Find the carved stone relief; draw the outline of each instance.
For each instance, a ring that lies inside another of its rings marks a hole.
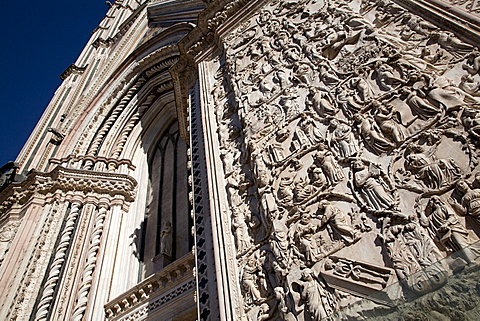
[[[442,274],[442,267],[430,267],[439,259],[478,240],[480,216],[480,179],[476,149],[480,143],[479,54],[477,49],[390,1],[377,2],[340,0],[326,1],[273,1],[225,38],[224,51],[211,93],[230,206],[229,217],[237,249],[238,277],[244,300],[245,314],[249,320],[320,320],[349,303],[402,279],[405,289],[419,293],[422,280],[406,277],[428,267],[436,277]],[[466,255],[465,260],[476,261],[477,255],[473,252]]]

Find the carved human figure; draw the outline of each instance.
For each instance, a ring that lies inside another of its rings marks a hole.
[[[464,226],[459,222],[455,214],[450,211],[446,203],[438,196],[434,195],[430,199],[425,209],[425,213],[420,213],[420,222],[423,226],[427,227],[432,237],[440,242],[448,251],[453,252],[460,250],[467,247],[471,244],[468,232]]]
[[[353,243],[356,239],[356,235],[355,231],[349,222],[347,215],[342,211],[336,207],[332,205],[330,201],[326,200],[322,200],[319,204],[319,213],[317,213],[322,225],[328,224],[339,234],[343,241],[347,244]]]
[[[286,320],[288,312],[288,309],[285,298],[285,292],[283,288],[281,287],[275,287],[274,290],[275,297],[278,302],[278,309],[281,320]]]
[[[380,128],[384,134],[397,144],[399,144],[407,138],[408,134],[407,128],[403,125],[399,119],[398,112],[393,105],[388,104],[386,105],[377,102],[373,102],[376,109],[375,112],[374,117]]]
[[[257,320],[260,321],[268,320],[270,317],[270,308],[268,304],[266,303],[262,303],[259,308]]]
[[[377,78],[377,82],[381,90],[388,91],[395,89],[393,88],[401,84],[403,84],[406,82],[404,80],[394,75],[394,69],[390,66],[384,63],[380,63],[376,68]]]
[[[264,278],[264,274],[262,269],[257,259],[253,256],[247,260],[246,264],[243,269],[242,282],[245,291],[248,295],[249,300],[252,304],[254,302],[258,303],[263,301],[261,294],[260,289],[262,278]]]
[[[413,88],[409,90],[406,86],[401,89],[401,93],[406,97],[405,101],[410,108],[412,112],[412,114],[417,116],[423,120],[428,120],[440,113],[441,109],[428,103],[428,102],[419,96],[417,91]]]
[[[322,134],[315,124],[315,120],[307,113],[306,113],[302,115],[301,128],[310,140],[311,144],[315,145],[323,140]]]
[[[463,195],[461,199],[461,204],[459,204],[453,199],[450,200],[451,204],[456,210],[469,215],[476,219],[480,224],[480,189],[471,189],[466,181],[460,180],[457,184],[457,190]]]
[[[374,165],[370,163],[370,168],[360,159],[353,162],[354,179],[354,183],[359,193],[368,206],[376,210],[380,210],[389,209],[393,207],[395,203],[393,195],[389,192],[385,183],[380,175],[380,170]]]
[[[237,252],[242,253],[251,246],[251,238],[248,231],[248,227],[246,221],[245,216],[241,210],[237,208],[235,208],[232,213],[233,217],[232,221],[232,225],[234,229],[237,247]]]
[[[471,75],[463,75],[460,82],[459,87],[461,89],[468,94],[475,97],[480,97],[480,81],[475,80]]]
[[[295,237],[300,244],[300,249],[304,254],[307,262],[317,262],[320,257],[320,250],[314,235],[317,231],[318,226],[311,223],[310,213],[306,212],[302,214],[301,218],[297,224],[295,230]]]
[[[467,63],[463,64],[462,67],[465,70],[470,74],[472,75],[476,75],[480,70],[480,52],[478,48],[474,48],[472,52],[468,55],[467,59]]]
[[[290,264],[291,258],[289,254],[289,249],[288,228],[283,220],[279,220],[277,217],[273,221],[273,230],[270,237],[269,241],[270,245],[270,249],[274,256],[276,261],[276,268],[280,274],[284,274],[284,272],[290,268]]]
[[[161,254],[166,255],[164,256],[172,257],[172,249],[173,241],[172,228],[172,224],[170,221],[166,221],[161,231],[161,239],[160,250]]]
[[[332,292],[327,286],[323,280],[319,280],[311,269],[307,268],[302,271],[301,283],[302,289],[301,297],[305,301],[308,311],[311,315],[314,321],[319,321],[331,314],[336,309],[336,303]]]
[[[314,156],[314,164],[321,168],[324,172],[330,184],[336,184],[343,180],[345,177],[343,173],[342,169],[337,162],[333,154],[327,147],[323,142],[318,145],[318,149]]]
[[[384,137],[380,132],[378,126],[372,118],[368,116],[364,116],[360,114],[353,115],[355,121],[358,125],[360,134],[363,138],[367,144],[375,153],[380,154],[386,153],[394,147],[396,146]]]
[[[339,110],[329,92],[325,90],[318,89],[311,86],[308,98],[307,105],[310,105],[317,114],[322,117],[326,115],[335,115]]]
[[[344,123],[342,123],[335,119],[330,122],[331,133],[330,138],[330,146],[338,153],[340,157],[344,158],[354,156],[358,151],[358,147],[355,141],[351,126]]]
[[[358,102],[362,104],[366,102],[372,98],[374,93],[371,87],[368,83],[364,78],[365,77],[364,73],[366,73],[362,70],[357,71],[359,72],[354,73],[354,78],[353,76],[350,80],[350,85],[351,87],[356,89],[357,94],[353,98]]]
[[[441,187],[444,180],[444,176],[440,167],[439,163],[433,161],[425,154],[423,149],[419,146],[413,146],[412,153],[406,157],[408,169],[414,172],[417,179],[420,179],[428,188],[437,189]]]

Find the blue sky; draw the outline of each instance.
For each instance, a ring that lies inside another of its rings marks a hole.
[[[58,76],[71,64],[75,61],[96,27],[107,11],[108,7],[104,0],[61,1],[57,0],[39,1],[18,1],[0,0],[0,52],[0,166],[11,160],[15,159],[38,121],[61,81]]]

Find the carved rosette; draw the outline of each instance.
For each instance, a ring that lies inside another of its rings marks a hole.
[[[479,116],[480,56],[476,48],[390,1],[380,2],[341,1],[272,1],[224,37],[224,51],[214,71],[209,104],[214,110],[216,131],[229,205],[228,217],[235,240],[236,254],[245,313],[250,319],[319,320],[348,304],[428,267],[451,252],[469,245],[478,238],[480,211],[476,205],[480,200],[480,175],[471,176],[478,171]],[[418,282],[410,280],[403,285],[414,292]]]

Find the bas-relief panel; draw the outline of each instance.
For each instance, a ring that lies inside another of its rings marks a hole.
[[[249,320],[319,320],[346,305],[428,266],[445,256],[478,240],[480,213],[480,176],[477,171],[477,147],[480,136],[480,54],[478,49],[461,41],[452,33],[442,30],[389,1],[322,1],[273,1],[225,38],[225,49],[212,92],[230,210],[231,227],[235,238],[239,269],[238,278],[241,287],[246,315]],[[415,280],[410,279],[403,285],[411,291],[422,292]],[[477,258],[471,252],[463,258],[466,263]]]

